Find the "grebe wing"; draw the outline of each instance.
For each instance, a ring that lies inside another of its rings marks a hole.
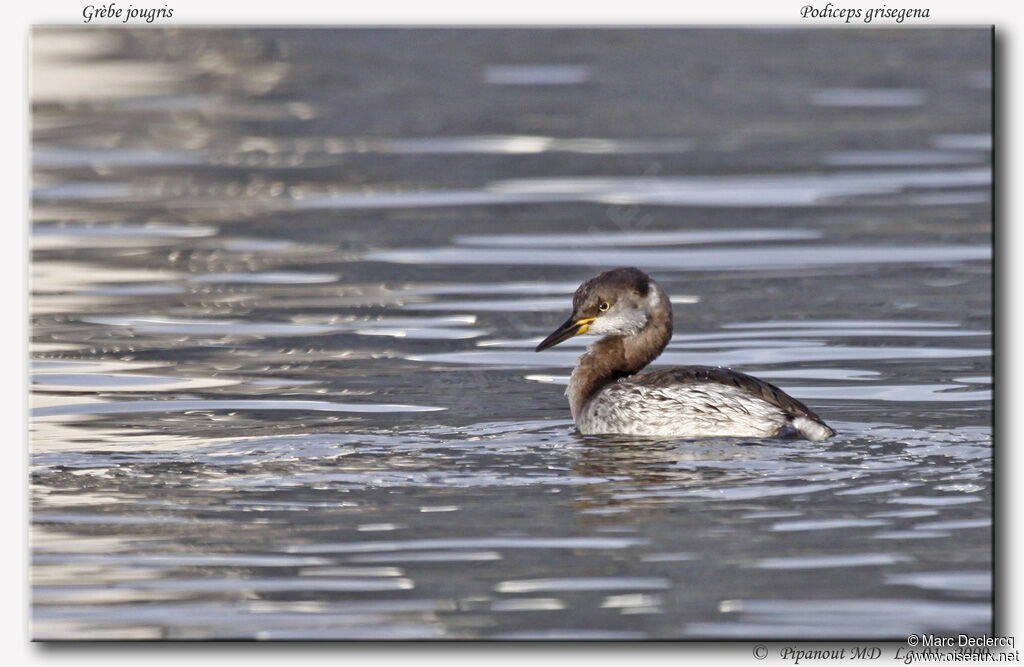
[[[790,418],[791,425],[807,437],[817,441],[835,434],[821,418],[804,404],[774,385],[747,374],[726,368],[699,366],[685,366],[658,370],[629,377],[619,381],[651,388],[663,388],[680,385],[713,383],[735,388],[777,407]]]

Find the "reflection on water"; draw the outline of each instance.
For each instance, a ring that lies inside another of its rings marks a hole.
[[[416,250],[391,250],[370,252],[365,256],[370,260],[402,263],[456,265],[460,264],[563,265],[576,259],[603,265],[624,264],[646,266],[653,270],[669,270],[682,264],[692,271],[753,270],[797,268],[849,264],[866,265],[886,263],[904,264],[953,262],[991,257],[991,246],[985,245],[835,246],[807,244],[800,246],[774,246],[767,250],[763,248],[680,250],[596,250],[576,251],[517,248],[475,248],[468,250],[457,248],[427,248]]]
[[[33,33],[33,154],[31,423],[33,636],[39,638],[475,639],[868,638],[991,630],[991,153],[988,31],[528,30],[39,30]],[[762,376],[807,401],[839,431],[833,441],[636,440],[575,434],[562,392],[583,338],[539,356],[531,348],[567,315],[576,285],[601,270],[626,263],[650,270],[672,297],[677,334],[656,365],[725,364]],[[804,58],[806,48],[835,57]]]
[[[830,88],[813,91],[808,96],[811,104],[830,107],[910,107],[921,106],[925,101],[927,96],[926,91],[916,89],[854,88]]]
[[[511,179],[492,182],[477,190],[380,191],[376,190],[304,197],[296,202],[296,207],[308,209],[361,209],[468,206],[586,202],[603,204],[714,207],[818,206],[857,196],[899,194],[909,189],[927,189],[957,187],[985,187],[991,184],[991,170],[984,168],[934,171],[841,172],[823,175],[811,173],[779,176],[698,176],[683,178],[613,178],[591,177],[529,179]],[[67,198],[78,197],[76,188]],[[893,202],[907,205],[906,200],[898,199]],[[58,196],[48,191],[50,197]]]
[[[587,82],[591,77],[590,67],[575,65],[492,65],[484,67],[484,82],[491,84],[516,85],[562,85],[581,84]]]

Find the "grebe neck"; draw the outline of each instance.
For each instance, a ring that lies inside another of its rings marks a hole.
[[[605,386],[622,378],[635,374],[660,355],[672,337],[672,318],[670,302],[666,295],[652,282],[651,302],[652,306],[648,322],[638,333],[627,335],[609,335],[592,344],[577,362],[566,391],[574,420],[589,400]]]

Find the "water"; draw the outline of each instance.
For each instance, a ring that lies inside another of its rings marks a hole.
[[[33,636],[37,638],[582,639],[705,638],[901,638],[912,632],[987,633],[992,625],[991,237],[990,30],[467,30],[37,30],[33,34],[33,153],[31,433]],[[576,435],[562,391],[583,339],[537,355],[531,348],[565,318],[575,285],[602,270],[625,263],[649,270],[672,297],[677,334],[657,364],[728,364],[777,383],[818,411],[839,433],[825,444],[786,440],[647,441]]]

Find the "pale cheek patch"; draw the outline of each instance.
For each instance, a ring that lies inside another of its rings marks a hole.
[[[589,333],[599,335],[631,335],[639,333],[647,323],[646,315],[637,310],[619,311],[613,310],[597,319],[589,325]]]

